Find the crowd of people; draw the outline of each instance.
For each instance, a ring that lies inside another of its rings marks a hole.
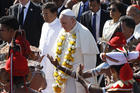
[[[6,46],[9,46],[8,52],[0,55],[0,60],[5,60],[5,66],[0,69],[0,92],[3,93],[140,93],[140,17],[140,0],[9,0],[0,0],[0,40],[1,45],[0,49]],[[36,67],[28,67],[29,60],[40,63],[40,68],[38,72]],[[38,52],[32,51],[31,46],[33,46],[40,50]]]

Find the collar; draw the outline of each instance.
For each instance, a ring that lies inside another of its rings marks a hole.
[[[28,9],[30,4],[30,0],[28,2],[24,7],[27,9]],[[21,3],[20,5],[21,9],[23,6]]]
[[[81,1],[80,4],[81,6],[84,5],[88,6],[88,0],[85,2],[85,3]]]
[[[139,23],[135,26],[138,27],[140,26],[140,23]]]
[[[125,83],[120,80],[119,80],[113,84],[110,88],[111,89],[106,90],[109,91],[113,91],[111,92],[115,91],[118,92],[116,91],[127,92],[125,93],[130,92],[132,91],[132,84],[130,84],[126,85]]]
[[[100,16],[101,12],[101,7],[96,13],[97,14],[95,15]],[[93,12],[92,11],[92,15],[96,14]]]
[[[127,43],[135,36],[131,35],[132,36],[127,39]]]
[[[62,6],[58,8],[57,12],[58,10],[58,14],[59,13],[63,7],[64,5],[63,3]]]
[[[80,6],[84,5],[84,4],[81,0],[80,5]]]
[[[69,33],[71,33],[71,34],[75,32],[77,28],[78,24],[78,22],[76,22],[76,24],[73,28]]]

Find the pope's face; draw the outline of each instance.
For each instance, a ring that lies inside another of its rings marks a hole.
[[[60,21],[62,26],[66,32],[68,32],[72,30],[74,22],[74,19],[72,17],[68,17],[68,16],[67,16],[64,15],[60,16]]]

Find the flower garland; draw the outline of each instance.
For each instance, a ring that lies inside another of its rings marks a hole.
[[[57,42],[57,46],[55,59],[57,59],[57,60],[61,66],[66,68],[67,69],[71,70],[73,67],[74,58],[74,54],[76,49],[76,35],[75,33],[71,35],[69,39],[68,40],[68,47],[64,53],[65,53],[64,57],[62,57],[62,53],[64,49],[64,45],[66,41],[66,32],[62,32],[62,35],[61,33],[60,37]],[[57,69],[55,69],[53,76],[54,76],[55,82],[52,87],[53,87],[54,92],[57,93],[61,93],[63,89],[64,86],[63,86],[67,80],[68,77],[64,72]],[[60,60],[63,59],[65,60]]]

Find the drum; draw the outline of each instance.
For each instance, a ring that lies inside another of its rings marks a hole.
[[[27,79],[28,81],[29,79],[28,84],[29,82],[29,87],[35,90],[40,92],[42,90],[46,88],[47,84],[45,77],[45,76],[44,72],[38,69],[36,70],[33,69],[33,67],[32,67],[32,71],[30,68],[30,72]]]

